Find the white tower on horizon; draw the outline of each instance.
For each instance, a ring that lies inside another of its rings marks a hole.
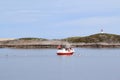
[[[102,28],[100,32],[100,33],[104,33]]]

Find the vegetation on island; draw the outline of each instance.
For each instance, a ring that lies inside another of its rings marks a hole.
[[[58,45],[63,44],[61,45],[66,45],[66,42],[69,43],[67,42],[71,43],[72,46],[77,47],[87,47],[102,48],[106,47],[109,48],[120,48],[120,35],[113,34],[103,33],[97,33],[99,34],[94,34],[89,36],[81,37],[71,37],[63,39],[55,39],[51,40],[42,38],[29,38],[31,37],[26,38],[22,38],[11,40],[4,41],[0,41],[0,48],[56,48]]]
[[[120,43],[120,35],[113,34],[103,33],[97,33],[99,34],[94,34],[89,36],[81,37],[71,37],[63,39],[61,40],[66,41],[67,41],[71,43],[101,43],[99,42],[108,43]]]
[[[49,39],[39,38],[35,38],[30,37],[26,38],[20,38],[16,40],[38,40],[43,41],[47,41]]]
[[[48,41],[48,39],[41,38],[37,38],[28,37],[24,38],[20,38],[12,40],[1,41],[0,44],[3,45],[9,45],[7,44],[12,45],[18,45],[27,44],[31,44],[40,43],[42,41]]]

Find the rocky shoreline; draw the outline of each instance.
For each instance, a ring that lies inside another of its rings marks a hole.
[[[63,41],[50,40],[48,41],[40,41],[36,40],[38,41],[30,40],[26,40],[28,41],[22,40],[12,40],[8,41],[1,41],[0,44],[0,48],[15,48],[28,49],[32,49],[47,48],[55,48],[59,45],[66,46],[64,45],[69,44],[73,47],[78,48],[78,47],[83,48],[120,48],[120,43],[70,43]]]

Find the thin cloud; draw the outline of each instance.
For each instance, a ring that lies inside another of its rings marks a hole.
[[[18,31],[16,28],[16,32],[20,31],[21,32],[26,33],[27,32],[33,34],[38,35],[38,34],[38,33],[35,34],[36,30],[34,30],[35,25],[36,26],[39,33],[49,37],[51,35],[59,34],[65,36],[75,35],[81,31],[79,30],[83,31],[84,34],[86,29],[87,29],[86,34],[90,32],[92,29],[92,33],[93,32],[99,28],[95,28],[97,26],[104,26],[108,29],[115,30],[112,32],[115,32],[120,29],[114,29],[114,26],[119,26],[120,24],[120,4],[119,6],[120,1],[118,0],[29,0],[31,1],[25,0],[1,0],[0,3],[0,26],[3,26],[0,28],[7,26],[14,26],[21,27]],[[24,26],[25,31],[22,30],[24,29],[20,26]],[[57,32],[61,32],[62,30],[62,34]],[[28,29],[31,31],[27,31]],[[95,29],[93,29],[94,26]],[[14,34],[15,35],[17,36],[18,35]],[[27,34],[28,36],[30,35],[28,34]],[[21,33],[19,34],[22,35]],[[47,33],[46,35],[44,34]]]
[[[120,23],[120,16],[113,16],[109,17],[90,17],[81,19],[71,20],[65,21],[55,24],[55,26],[59,26],[57,27],[61,26],[65,27],[64,26],[72,27],[70,26],[75,27],[75,26],[78,27],[78,26],[85,27],[89,27],[94,26],[92,27],[99,25],[97,26],[102,25],[106,25],[107,26],[112,25],[112,26],[116,25],[120,25],[119,21]]]

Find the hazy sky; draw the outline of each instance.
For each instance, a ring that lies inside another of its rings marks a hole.
[[[94,34],[100,32],[100,29],[104,29],[104,32],[116,34],[120,34],[120,0],[0,0],[0,38],[11,38],[30,37],[51,38],[49,39],[58,38],[63,38],[73,36],[84,36]]]

